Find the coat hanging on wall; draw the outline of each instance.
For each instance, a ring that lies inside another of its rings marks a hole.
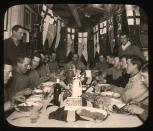
[[[52,45],[54,39],[56,35],[56,30],[57,32],[56,26],[57,18],[53,16],[53,11],[50,9],[45,5],[43,5],[41,14],[42,18],[42,22],[40,23],[42,23],[41,28],[42,26],[42,36],[43,34],[42,39],[43,37],[42,43],[43,45],[47,44],[49,45],[45,46],[50,48]]]

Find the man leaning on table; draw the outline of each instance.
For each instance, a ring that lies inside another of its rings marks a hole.
[[[138,114],[139,116],[142,120],[146,120],[148,116],[148,105],[149,101],[148,97],[149,98],[148,94],[144,94],[143,96],[142,94],[141,101],[137,102],[138,101],[132,101],[128,108],[129,112],[133,113],[134,114]],[[147,90],[150,90],[148,89],[149,85],[149,81],[148,74],[149,76],[148,67],[148,63],[145,63],[142,67],[140,73],[141,73],[142,81]],[[139,107],[143,108],[144,109],[143,112],[139,112]]]
[[[10,97],[14,103],[14,101],[17,101],[23,102],[25,101],[25,97],[26,95],[30,95],[32,91],[33,90],[29,88],[30,86],[30,82],[29,78],[27,74],[31,59],[26,56],[22,54],[18,55],[20,56],[17,56],[15,64],[13,67],[13,73],[12,71],[13,76],[12,80],[10,84]]]
[[[140,70],[143,63],[141,59],[142,58],[140,58],[136,56],[129,56],[127,59],[127,64],[126,73],[131,75],[130,76],[130,77],[128,82],[125,87],[126,88],[113,88],[112,90],[121,94],[121,98],[123,102],[128,103],[132,101],[135,101],[140,102],[143,98],[143,96],[147,96],[148,94],[148,90],[143,83],[141,79],[141,75]]]

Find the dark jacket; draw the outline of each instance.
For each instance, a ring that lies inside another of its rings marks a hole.
[[[13,65],[15,63],[17,55],[22,53],[26,52],[26,48],[25,44],[21,42],[18,46],[15,45],[13,39],[11,38],[7,38],[9,39],[4,40],[4,59],[5,59],[9,60]]]

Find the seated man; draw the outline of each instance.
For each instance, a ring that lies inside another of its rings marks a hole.
[[[129,81],[126,86],[123,90],[121,96],[122,100],[126,103],[133,101],[139,102],[142,101],[144,95],[148,95],[148,90],[143,83],[141,79],[141,76],[140,69],[142,65],[142,61],[141,58],[134,56],[130,56],[127,60],[127,67],[126,72],[131,75],[130,76]]]
[[[9,98],[9,93],[7,84],[10,79],[12,76],[12,72],[13,66],[12,68],[11,62],[10,62],[7,60],[5,60],[4,65],[4,112],[5,112],[12,109],[13,107],[10,99]]]
[[[51,57],[49,61],[49,68],[51,72],[55,71],[55,70],[59,69],[59,66],[56,60],[56,53],[54,52],[52,52]]]
[[[107,83],[112,84],[113,84],[113,81],[118,79],[118,78],[122,76],[122,70],[120,68],[119,56],[118,58],[117,56],[113,58],[115,59],[112,60],[113,67],[106,69],[103,73],[104,76],[106,76]]]
[[[10,96],[13,102],[15,101],[24,102],[25,100],[25,96],[30,95],[32,91],[33,90],[29,88],[30,86],[30,82],[29,78],[27,74],[27,69],[30,64],[30,61],[28,57],[21,55],[17,57],[16,62],[16,63],[13,68],[13,73],[12,71],[13,76],[12,80],[10,84]]]
[[[102,55],[100,55],[99,58],[99,63],[97,63],[95,68],[93,69],[97,69],[102,71],[110,67],[109,66],[109,65],[106,61],[105,57]]]
[[[45,66],[45,55],[42,53],[40,53],[41,57],[40,63],[37,69],[38,72],[40,77],[42,77],[46,75]]]
[[[128,56],[124,56],[120,57],[120,62],[116,65],[118,69],[122,70],[122,72],[121,76],[114,80],[112,78],[111,83],[111,84],[121,87],[125,88],[125,87],[129,80],[130,75],[126,73],[127,63],[126,65],[127,57]]]
[[[139,103],[136,102],[135,104],[135,101],[131,101],[131,104],[128,108],[129,112],[136,114],[139,114],[139,116],[142,120],[146,120],[148,116],[148,101],[149,103],[148,96],[148,92],[146,94],[145,92],[143,96],[142,94],[140,101],[139,99]],[[142,81],[148,91],[148,89],[149,85],[148,74],[148,63],[146,63],[142,66],[141,71],[141,73]],[[143,112],[139,112],[138,108],[140,107],[144,109],[144,110]]]
[[[29,88],[34,89],[36,86],[37,88],[37,86],[40,82],[40,78],[39,74],[37,70],[37,66],[38,67],[40,63],[41,57],[39,53],[34,53],[31,61],[31,69],[28,73],[28,75],[30,82],[31,87]]]
[[[79,70],[84,71],[86,68],[84,64],[82,64],[84,63],[80,61],[77,54],[73,54],[72,62],[71,60],[68,64],[67,62],[66,69],[72,69],[75,64],[75,68]]]

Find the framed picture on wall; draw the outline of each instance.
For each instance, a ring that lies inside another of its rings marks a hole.
[[[8,11],[6,11],[4,18],[4,31],[7,31],[8,21]]]
[[[24,10],[24,27],[30,29],[30,10],[25,7]]]

